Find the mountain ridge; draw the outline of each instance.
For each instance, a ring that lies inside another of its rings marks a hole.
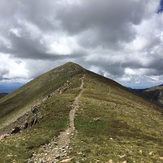
[[[24,86],[0,100],[0,116],[1,114],[0,124],[1,128],[0,133],[1,137],[0,144],[0,155],[5,157],[0,158],[0,162],[25,162],[50,162],[65,161],[74,162],[78,161],[83,162],[97,161],[106,162],[139,162],[144,161],[151,162],[162,161],[162,148],[163,142],[162,138],[163,134],[162,129],[163,125],[162,116],[162,109],[148,101],[133,93],[126,88],[114,81],[101,76],[89,71],[74,63],[67,63],[44,74],[38,77]],[[66,142],[61,145],[61,140]]]
[[[48,90],[49,88],[49,92],[52,88],[52,92],[56,87],[58,88],[65,82],[66,82],[61,76],[58,80],[62,81],[61,82],[53,88],[52,84],[50,85],[47,84],[51,81],[47,81],[50,80],[55,80],[55,76],[53,76],[53,73],[56,73],[56,77],[59,71],[64,71],[64,67],[66,67],[69,72],[70,72],[71,75],[71,70],[69,71],[68,69],[68,67],[72,66],[73,69],[73,73],[75,68],[76,70],[78,67],[80,71],[81,67],[78,65],[70,62],[68,63],[67,63],[63,66],[59,67],[58,69],[54,69],[48,72],[49,78],[48,80],[47,76],[46,78],[47,74],[46,72],[42,77],[42,75],[31,81],[25,85],[21,87],[12,93],[8,94],[7,96],[2,99],[0,99],[0,102],[7,101],[7,102],[15,96],[15,93],[17,97],[18,96],[16,100],[20,101],[23,97],[24,100],[24,96],[27,97],[25,103],[29,102],[27,103],[34,101],[32,95],[33,96],[36,96],[38,91],[42,92],[39,95],[38,99],[40,98],[44,98],[42,97],[45,96],[49,93]],[[12,109],[18,107],[19,103],[18,101],[17,104],[18,105],[11,107],[11,108],[8,112]],[[2,113],[1,112],[0,118],[2,118],[6,112]],[[43,86],[46,81],[47,83],[45,88],[43,88]],[[28,96],[27,94],[30,93],[32,96],[29,96],[28,98]],[[4,110],[5,109],[4,105],[3,108],[0,110]],[[22,96],[21,91],[23,89],[23,94]],[[33,89],[33,90],[29,88],[32,87]],[[43,89],[45,89],[46,88],[45,92]],[[21,114],[20,112],[18,115]],[[23,113],[24,115],[24,112]]]

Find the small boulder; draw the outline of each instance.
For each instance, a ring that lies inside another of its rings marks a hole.
[[[29,122],[29,126],[33,126],[34,125],[38,123],[36,122],[38,122],[36,118],[31,118],[33,119]]]
[[[35,114],[38,112],[38,108],[36,106],[32,108],[31,111],[34,115]]]
[[[20,127],[16,127],[12,129],[11,134],[15,134],[19,132],[20,132],[21,128],[20,130]]]
[[[61,163],[65,163],[69,162],[74,158],[67,158],[69,159],[62,160]]]

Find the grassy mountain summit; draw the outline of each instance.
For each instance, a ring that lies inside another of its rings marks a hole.
[[[66,64],[50,71],[38,77],[12,93],[0,99],[0,157],[0,162],[63,162],[107,162],[111,163],[118,162],[163,162],[163,123],[162,110],[157,106],[134,94],[119,84],[111,80],[91,72],[74,63],[66,63]]]

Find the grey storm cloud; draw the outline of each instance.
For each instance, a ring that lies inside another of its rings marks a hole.
[[[40,31],[44,34],[50,31],[57,32],[61,30],[68,35],[78,35],[78,43],[86,47],[95,46],[100,45],[108,47],[117,47],[122,42],[127,42],[132,40],[135,36],[135,32],[131,25],[140,23],[143,16],[144,12],[145,5],[138,1],[134,1],[124,0],[122,4],[118,1],[110,1],[106,0],[98,1],[99,0],[81,1],[81,5],[77,4],[71,5],[64,4],[60,4],[59,1],[54,1],[50,0],[46,1],[41,0],[31,1],[33,0],[25,1],[20,1],[16,0],[11,3],[7,2],[3,0],[2,5],[10,4],[8,10],[6,11],[7,5],[1,10],[4,22],[9,19],[7,28],[10,28],[11,26],[20,28],[22,32],[26,32],[26,26],[19,23],[23,20],[28,23],[29,22],[37,26]],[[13,46],[13,50],[22,55],[26,55],[27,52],[29,55],[29,57],[36,58],[51,58],[49,55],[46,55],[46,49],[42,43],[41,45],[39,41],[43,35],[42,34],[36,39],[32,39],[29,34],[24,37],[20,38],[12,36],[11,33],[9,38],[8,38]]]
[[[6,77],[3,77],[10,72],[6,69],[1,69],[0,72],[0,80]]]
[[[100,1],[96,0],[91,0],[89,1],[85,1],[83,4],[74,6],[69,6],[65,8],[63,13],[61,8],[57,14],[57,18],[59,19],[63,29],[70,34],[75,35],[76,33],[80,35],[79,39],[79,43],[83,44],[83,46],[95,46],[100,45],[112,47],[114,43],[117,44],[121,42],[127,42],[132,40],[135,36],[135,32],[131,25],[135,24],[139,24],[141,21],[144,14],[145,5],[142,4],[145,2],[140,3],[139,1],[133,1],[123,0],[123,3],[118,1],[112,1],[104,0]]]
[[[33,40],[27,37],[17,37],[16,35],[12,34],[10,36],[10,40],[12,41],[13,51],[11,51],[15,56],[19,58],[34,59],[45,60],[45,59],[49,60],[54,59],[70,58],[69,57],[67,54],[66,56],[61,54],[60,55],[54,54],[50,54],[46,52],[48,50],[46,46],[42,44],[41,44],[39,40]],[[71,58],[75,57],[76,58],[80,55],[77,55],[71,54]]]
[[[154,75],[159,76],[163,74],[163,58],[159,58],[153,57],[152,61],[145,67],[148,69],[147,75]]]
[[[89,1],[81,0],[72,1],[74,0],[30,0],[26,1],[18,0],[0,0],[0,17],[1,21],[0,26],[0,49],[1,61],[3,64],[11,62],[12,63],[11,67],[18,67],[22,66],[22,71],[20,72],[11,73],[10,64],[5,67],[11,76],[11,78],[20,77],[25,72],[28,74],[26,78],[31,79],[43,72],[68,61],[76,62],[89,69],[95,68],[99,73],[111,75],[115,79],[119,79],[121,82],[121,77],[126,75],[132,81],[136,73],[138,76],[147,75],[163,75],[162,58],[161,54],[163,41],[163,36],[162,32],[163,26],[161,22],[163,15],[156,13],[159,4],[159,0],[154,1],[152,0],[125,0],[121,1],[117,0],[87,0]],[[1,67],[0,71],[3,72]]]

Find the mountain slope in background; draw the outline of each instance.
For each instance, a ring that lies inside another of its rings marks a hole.
[[[9,93],[0,93],[0,98],[1,98],[7,95]]]
[[[78,65],[73,63],[68,63],[42,75],[10,94],[0,100],[0,157],[0,162],[67,162],[113,162],[159,162],[163,161],[163,129],[162,109],[157,106],[134,94],[119,84],[113,81],[86,70]]]
[[[160,86],[157,86],[145,89],[140,89],[132,90],[135,92],[139,94],[145,98],[158,105],[162,107],[163,105],[163,85],[158,85]]]

